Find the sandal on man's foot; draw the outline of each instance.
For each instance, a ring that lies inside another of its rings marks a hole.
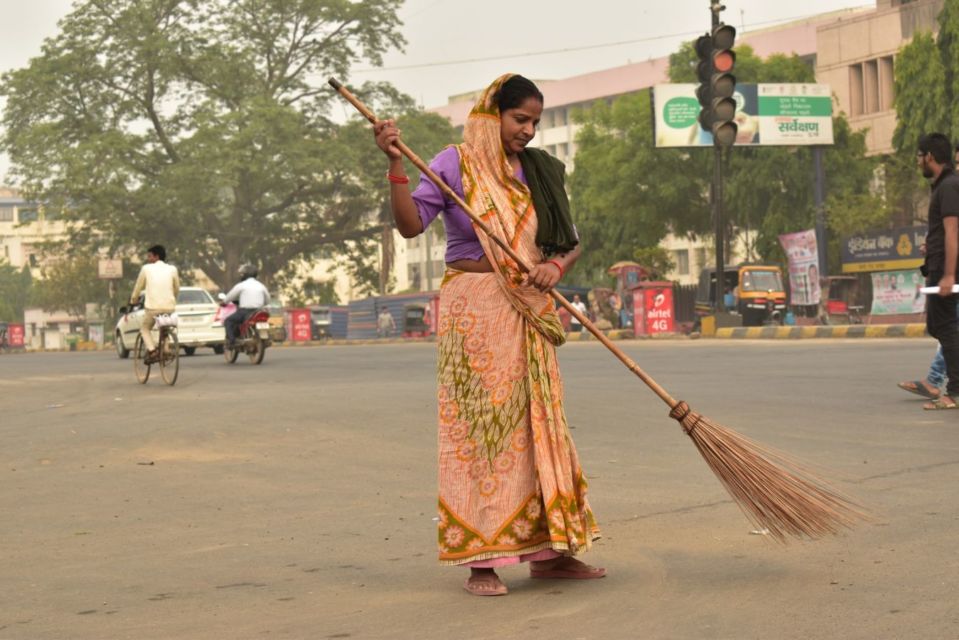
[[[605,569],[590,566],[574,558],[565,556],[551,561],[542,561],[531,563],[530,572],[530,577],[545,579],[596,579],[604,577],[606,573]]]
[[[508,594],[508,589],[500,580],[498,576],[492,572],[480,573],[471,575],[464,584],[464,589],[472,595],[481,596],[499,596]]]
[[[928,411],[939,410],[948,410],[959,409],[959,405],[950,397],[942,394],[939,398],[935,399],[932,402],[923,404],[923,409]]]
[[[897,383],[898,387],[911,393],[913,393],[932,400],[936,400],[940,397],[941,393],[939,389],[934,387],[923,380],[916,380],[909,382],[903,382]]]

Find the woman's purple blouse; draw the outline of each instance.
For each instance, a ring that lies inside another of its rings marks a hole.
[[[412,194],[424,229],[442,212],[447,239],[445,262],[449,263],[462,259],[478,260],[484,256],[484,252],[468,215],[451,199],[425,175],[422,175],[418,186]],[[460,162],[456,147],[451,146],[438,153],[428,166],[461,198],[465,199],[460,171]],[[525,177],[521,170],[516,176],[525,184]]]

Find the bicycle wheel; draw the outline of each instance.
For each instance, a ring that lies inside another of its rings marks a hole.
[[[142,336],[138,334],[136,340],[133,352],[133,362],[135,374],[138,380],[141,384],[145,384],[148,380],[150,375],[151,365],[146,363],[145,359],[147,351]]]
[[[166,327],[161,333],[160,344],[160,370],[162,378],[167,384],[171,386],[175,384],[178,376],[179,364],[179,348],[177,332]]]

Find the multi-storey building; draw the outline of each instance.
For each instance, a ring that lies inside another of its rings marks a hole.
[[[944,0],[878,0],[874,8],[847,9],[742,34],[737,45],[748,44],[757,55],[764,58],[777,53],[797,55],[815,68],[818,82],[831,85],[838,111],[846,113],[855,128],[869,128],[867,140],[871,154],[891,151],[891,137],[895,124],[895,113],[892,107],[892,74],[894,53],[920,29],[935,29],[935,20]],[[555,81],[539,82],[546,105],[539,131],[533,143],[567,163],[568,171],[574,167],[578,126],[569,115],[577,108],[589,106],[599,100],[611,101],[620,96],[638,92],[668,80],[668,58],[664,57]],[[687,237],[670,234],[660,244],[673,254],[676,269],[667,277],[682,283],[694,283],[700,270],[711,263],[712,239]],[[452,96],[450,102],[432,110],[450,119],[454,126],[462,127],[477,93]],[[734,243],[730,261],[748,259],[749,239],[741,235]],[[416,249],[407,249],[408,260],[416,261],[422,257]]]
[[[852,127],[858,130],[866,130],[867,146],[870,153],[881,154],[893,152],[892,139],[896,124],[894,85],[895,57],[900,48],[920,32],[938,32],[937,16],[943,7],[944,0],[877,0],[875,9],[846,16],[818,26],[816,33],[816,74],[818,82],[830,85],[839,110],[846,114]]]
[[[35,276],[39,275],[40,261],[40,245],[45,242],[61,238],[64,232],[64,226],[53,213],[21,198],[13,190],[0,188],[0,259],[19,269],[27,264]]]

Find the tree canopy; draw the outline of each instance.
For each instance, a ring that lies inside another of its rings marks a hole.
[[[23,267],[20,271],[5,261],[0,261],[0,321],[7,322],[23,322],[23,309],[29,305],[31,293],[31,275],[28,267]]]
[[[116,309],[111,308],[110,290],[108,281],[97,278],[97,259],[89,256],[57,260],[43,267],[43,279],[34,284],[30,303],[50,312],[61,310],[66,312],[75,319],[87,319],[87,303],[95,305],[100,309],[99,315],[112,318]]]
[[[101,249],[112,255],[142,254],[143,247],[163,242],[180,268],[198,267],[223,288],[231,285],[240,263],[257,262],[267,280],[324,249],[368,259],[370,238],[381,232],[383,159],[371,170],[378,149],[356,123],[340,127],[327,116],[331,100],[339,99],[324,82],[330,74],[345,80],[357,60],[379,65],[383,52],[403,45],[397,13],[401,0],[83,0],[60,24],[60,31],[26,67],[3,75],[0,92],[7,100],[1,146],[11,157],[12,172],[25,194],[61,211],[71,227],[70,246],[82,251]],[[355,92],[375,103],[401,106],[410,130],[420,127],[434,149],[452,140],[450,125],[411,107],[412,102],[381,86],[365,86]]]
[[[679,235],[705,236],[714,233],[709,204],[713,149],[657,149],[654,145],[649,92],[645,91],[617,98],[610,104],[601,102],[575,115],[582,127],[577,139],[576,166],[570,180],[573,215],[583,239],[584,253],[574,277],[585,283],[604,277],[607,266],[618,260],[630,259],[636,250],[656,245],[669,231]],[[753,259],[782,261],[777,235],[814,226],[812,151],[802,147],[733,147],[726,159],[724,204],[727,240],[740,230],[756,231]],[[837,232],[870,227],[884,212],[878,197],[868,190],[876,163],[865,156],[865,134],[852,131],[842,114],[834,117],[835,144],[825,150],[828,227]],[[763,61],[747,46],[737,47],[736,82],[814,82],[813,69],[796,56],[773,55]],[[686,43],[669,58],[671,82],[696,82],[695,69],[697,58],[692,43]]]
[[[959,97],[959,2],[945,2],[938,17],[939,29],[937,37],[927,32],[916,33],[910,42],[902,46],[895,59],[895,106],[897,114],[897,124],[893,137],[893,146],[896,152],[884,162],[886,199],[897,223],[908,224],[924,219],[926,213],[921,206],[927,192],[927,187],[916,168],[914,152],[920,136],[926,133],[942,132],[954,140],[959,140],[959,113],[953,106]]]

